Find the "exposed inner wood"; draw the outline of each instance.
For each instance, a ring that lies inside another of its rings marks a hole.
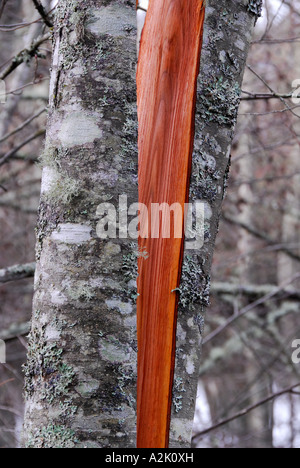
[[[151,0],[142,36],[137,75],[139,134],[139,202],[147,206],[149,214],[153,203],[166,203],[170,206],[174,203],[179,203],[184,214],[184,205],[188,200],[189,185],[194,134],[194,124],[196,89],[205,14],[202,0]],[[138,382],[137,411],[138,415],[137,448],[164,448],[168,446],[175,356],[175,346],[178,294],[175,290],[179,285],[181,271],[184,236],[182,223],[182,238],[175,238],[172,226],[170,239],[152,238],[150,228],[148,238],[139,238],[139,250],[149,255],[139,257],[138,299],[137,303],[138,325]]]

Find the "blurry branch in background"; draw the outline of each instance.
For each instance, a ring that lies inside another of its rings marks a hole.
[[[252,45],[262,44],[263,45],[267,44],[270,45],[274,45],[288,43],[293,43],[300,42],[300,37],[293,37],[295,38],[277,39],[272,39],[258,40],[252,41]]]
[[[292,12],[298,16],[300,16],[300,14],[299,10],[296,9],[292,3],[293,0],[289,1],[290,0],[282,0],[285,5],[289,7]]]
[[[241,98],[241,100],[246,101],[259,100],[282,99],[289,99],[293,97],[293,90],[291,93],[285,94],[271,93],[273,94],[260,93],[254,94],[256,93],[251,93],[246,91],[242,91],[242,93],[248,95],[246,96]]]
[[[291,179],[299,175],[300,171],[293,172],[293,173],[282,175],[273,175],[260,178],[256,178],[245,180],[241,180],[235,181],[232,185],[236,186],[240,186],[241,185],[246,184],[250,185],[265,182],[272,182],[278,180],[286,180]]]
[[[28,322],[12,324],[7,330],[1,330],[0,335],[0,339],[4,340],[6,342],[17,339],[18,338],[22,336],[26,336],[30,331],[30,323],[28,320]]]
[[[23,63],[29,60],[27,58],[31,58],[38,54],[38,50],[41,44],[42,44],[47,41],[50,37],[50,33],[48,33],[44,35],[35,40],[32,44],[28,49],[25,49],[18,53],[8,66],[0,75],[0,80],[4,80],[9,75],[19,66]]]
[[[235,296],[240,295],[251,297],[260,296],[266,296],[272,294],[278,295],[279,297],[283,296],[287,296],[291,300],[300,300],[300,291],[292,288],[287,287],[279,289],[275,286],[271,285],[252,285],[254,284],[244,285],[246,284],[241,285],[232,283],[218,282],[213,282],[211,290],[213,294],[222,294],[231,295]]]
[[[300,387],[300,383],[294,385],[283,390],[273,394],[266,398],[253,405],[252,405],[236,414],[217,423],[209,428],[205,430],[200,432],[193,437],[193,442],[196,442],[196,440],[209,433],[216,429],[217,429],[237,419],[244,416],[263,405],[273,400],[286,394],[293,394],[300,395],[295,389]]]
[[[30,136],[24,141],[18,145],[18,146],[11,150],[3,156],[0,160],[0,167],[4,164],[22,148],[29,143],[37,138],[45,135],[45,129],[41,129],[43,130],[39,130]]]
[[[269,245],[278,247],[277,250],[283,252],[291,258],[295,260],[300,261],[300,256],[293,252],[289,249],[285,247],[282,243],[276,240],[269,238],[266,234],[259,231],[243,222],[239,221],[224,214],[223,213],[222,219],[228,223],[233,224],[240,227],[244,229],[254,236],[264,241],[269,244]]]
[[[286,103],[286,108],[283,109],[270,111],[266,112],[251,112],[241,113],[238,115],[243,116],[265,116],[275,114],[282,114],[287,112],[291,112],[292,114],[298,118],[300,118],[300,115],[298,115],[294,112],[292,112],[296,109],[300,109],[300,105],[296,105],[292,107],[289,107]],[[277,98],[281,100],[283,98]]]
[[[39,156],[37,155],[31,155],[19,153],[17,153],[10,158],[13,160],[27,162],[29,162],[33,164],[38,162],[39,160]],[[0,157],[2,156],[0,153]]]
[[[48,81],[50,79],[49,75],[48,77],[34,79],[34,80],[19,87],[6,92],[6,96],[13,94],[13,95],[17,95],[17,94],[21,95],[20,91],[24,90],[26,88],[39,84],[44,81]],[[40,99],[48,100],[43,96],[38,97],[36,95],[31,98],[35,100]],[[30,97],[26,95],[26,99],[30,99]]]
[[[0,0],[0,19],[2,15],[5,7],[8,1],[9,0]]]
[[[46,108],[42,107],[44,108],[41,109],[35,114],[29,118],[19,126],[15,129],[1,138],[0,141],[0,143],[2,143],[9,138],[17,133],[22,130],[34,120],[39,117],[42,113],[46,112]]]
[[[28,214],[35,215],[37,214],[37,210],[36,209],[23,207],[20,204],[16,204],[7,202],[1,202],[0,200],[0,207],[11,209],[16,211],[17,212],[21,212],[28,215]]]
[[[17,265],[12,266],[0,270],[0,284],[22,279],[32,277],[34,276],[35,268],[35,263],[27,263],[29,264]]]
[[[286,109],[284,110],[290,111],[295,117],[300,118],[300,116],[294,112],[292,111],[298,106],[294,107],[291,107],[288,105],[283,97],[279,97],[278,93],[276,93],[261,75],[259,75],[248,63],[247,68],[267,87],[267,88],[272,94],[273,96],[277,94],[278,99],[284,104]]]
[[[50,20],[48,16],[48,14],[45,10],[43,6],[40,2],[39,0],[33,0],[35,7],[41,16],[45,24],[50,28],[54,27],[53,26],[53,24]]]
[[[282,285],[274,288],[274,290],[265,295],[261,298],[250,304],[246,306],[236,313],[235,313],[220,326],[206,337],[203,341],[203,345],[204,345],[211,341],[221,334],[225,330],[237,320],[255,309],[256,307],[264,304],[271,299],[273,299],[280,293],[285,290],[287,286],[291,284],[299,278],[300,278],[300,273],[298,273]]]
[[[0,382],[0,387],[1,387],[9,383],[14,381],[16,379],[12,378],[10,379],[3,381],[5,382]]]
[[[252,149],[246,153],[241,154],[232,157],[232,162],[235,162],[252,155],[261,155],[262,151],[271,151],[275,149],[279,148],[285,145],[292,145],[293,143],[293,139],[291,142],[291,137],[289,136],[288,138],[269,145],[262,145]]]
[[[41,21],[41,19],[37,19],[37,20],[31,22],[27,22],[15,24],[7,25],[0,25],[0,31],[3,32],[12,32],[21,29],[26,28],[34,24],[42,22]]]

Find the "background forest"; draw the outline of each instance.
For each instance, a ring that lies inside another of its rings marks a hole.
[[[232,167],[213,264],[211,304],[207,316],[195,420],[193,445],[200,448],[300,448],[300,396],[292,390],[267,402],[267,396],[284,391],[300,381],[300,365],[292,361],[292,342],[300,337],[299,305],[300,297],[300,157],[300,104],[291,99],[293,82],[300,78],[300,2],[296,0],[265,0],[263,18],[259,20],[250,53],[243,88],[239,119],[232,151]],[[1,0],[0,5],[0,81],[5,79],[7,98],[2,86],[0,96],[0,270],[0,292],[0,338],[7,343],[7,363],[0,366],[0,448],[19,448],[23,417],[23,381],[22,366],[26,358],[26,336],[29,330],[33,289],[33,277],[3,282],[8,279],[7,266],[32,264],[35,257],[35,229],[40,191],[41,163],[39,158],[43,150],[51,57],[50,24],[46,25],[32,0]],[[246,414],[224,424],[219,424],[244,410]],[[45,11],[51,10],[50,2],[44,2]],[[32,277],[32,265],[28,265],[28,275]],[[20,268],[16,273],[21,277],[26,275]],[[261,402],[255,410],[251,408]]]

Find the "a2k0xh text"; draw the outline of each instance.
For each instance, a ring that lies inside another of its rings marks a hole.
[[[144,453],[140,454],[118,454],[114,452],[113,453],[105,456],[105,463],[128,463],[134,466],[145,463],[194,463],[194,454],[191,452],[152,452],[148,454]]]

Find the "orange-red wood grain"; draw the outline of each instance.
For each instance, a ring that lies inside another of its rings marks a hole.
[[[194,134],[194,120],[197,76],[199,71],[199,64],[204,18],[204,8],[202,0],[151,0],[142,37],[137,75],[139,134],[139,201],[150,209],[152,203],[180,203],[183,208],[188,199],[189,182]],[[168,446],[175,354],[175,344],[178,296],[174,291],[179,285],[181,270],[183,246],[183,239],[176,239],[171,235],[170,239],[151,239],[151,232],[149,238],[139,238],[139,250],[148,253],[148,258],[143,256],[139,258],[138,297],[137,305],[138,335],[137,448],[163,448]]]

